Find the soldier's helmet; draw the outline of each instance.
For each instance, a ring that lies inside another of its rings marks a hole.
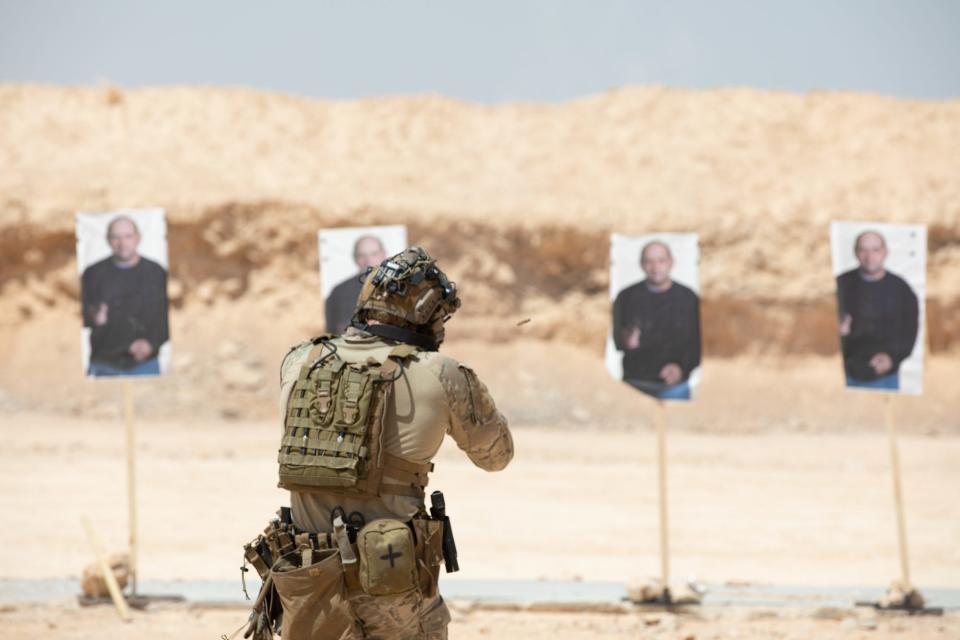
[[[457,288],[436,265],[436,261],[422,247],[414,246],[386,259],[376,268],[368,268],[355,310],[352,324],[376,334],[410,343],[428,349],[436,349],[444,339],[444,325],[461,305]],[[389,326],[369,325],[370,320],[376,320]]]

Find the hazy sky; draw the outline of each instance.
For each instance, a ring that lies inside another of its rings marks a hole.
[[[695,88],[742,86],[787,90],[842,89],[917,97],[960,97],[960,0],[865,0],[641,1],[405,0],[322,2],[139,0],[0,0],[0,82],[95,84],[104,80],[125,87],[174,84],[241,85],[327,98],[341,98],[430,92],[490,103],[512,100],[562,100],[627,84],[659,84]]]

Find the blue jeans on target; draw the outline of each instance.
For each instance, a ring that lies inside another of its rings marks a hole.
[[[899,371],[874,380],[868,381],[859,380],[846,375],[846,386],[851,387],[887,390],[899,390]]]
[[[140,376],[159,375],[160,373],[158,358],[155,357],[139,363],[130,369],[122,369],[109,365],[92,361],[89,363],[88,375],[95,377],[118,376]]]
[[[668,400],[691,400],[690,382],[686,380],[675,385],[670,386],[638,380],[633,380],[627,379],[625,382],[645,393],[659,399]]]

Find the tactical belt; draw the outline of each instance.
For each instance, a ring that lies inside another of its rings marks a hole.
[[[254,567],[261,578],[265,578],[274,564],[283,557],[295,551],[300,552],[311,550],[336,549],[337,545],[333,530],[325,532],[311,532],[298,528],[291,522],[289,508],[281,508],[278,512],[278,517],[270,521],[261,534],[244,546],[244,560]],[[348,525],[350,540],[350,544],[355,547],[355,535],[362,525]],[[435,519],[423,514],[417,514],[414,518]],[[240,571],[247,572],[245,565]],[[412,522],[407,525],[412,527]]]
[[[390,483],[381,481],[377,495],[388,495],[403,496],[424,499],[425,495],[425,489],[429,481],[428,474],[434,470],[434,463],[419,464],[409,461],[382,451],[382,476],[401,483]],[[355,492],[339,490],[335,487],[316,487],[305,485],[290,485],[290,489],[301,493],[314,494],[351,494]]]

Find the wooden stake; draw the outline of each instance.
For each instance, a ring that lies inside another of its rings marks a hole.
[[[134,422],[134,411],[132,382],[128,379],[123,379],[123,384],[125,431],[126,435],[128,514],[128,519],[131,589],[131,594],[135,596],[137,592],[138,554],[138,548],[136,494],[136,444]]]
[[[86,532],[87,537],[103,575],[111,598],[119,616],[125,622],[130,622],[130,613],[122,593],[97,537],[90,523],[86,518],[82,518],[82,523]]]
[[[665,419],[665,405],[663,400],[657,400],[655,414],[655,418],[657,434],[658,454],[659,489],[661,572],[662,583],[665,589],[669,589],[669,552],[668,529],[667,485],[666,446]]]
[[[885,397],[885,418],[888,435],[891,460],[893,487],[898,534],[899,551],[902,581],[904,588],[910,590],[912,586],[910,581],[909,562],[905,521],[901,484],[901,475],[899,455],[895,432],[895,426],[893,404],[893,398],[888,393]]]

